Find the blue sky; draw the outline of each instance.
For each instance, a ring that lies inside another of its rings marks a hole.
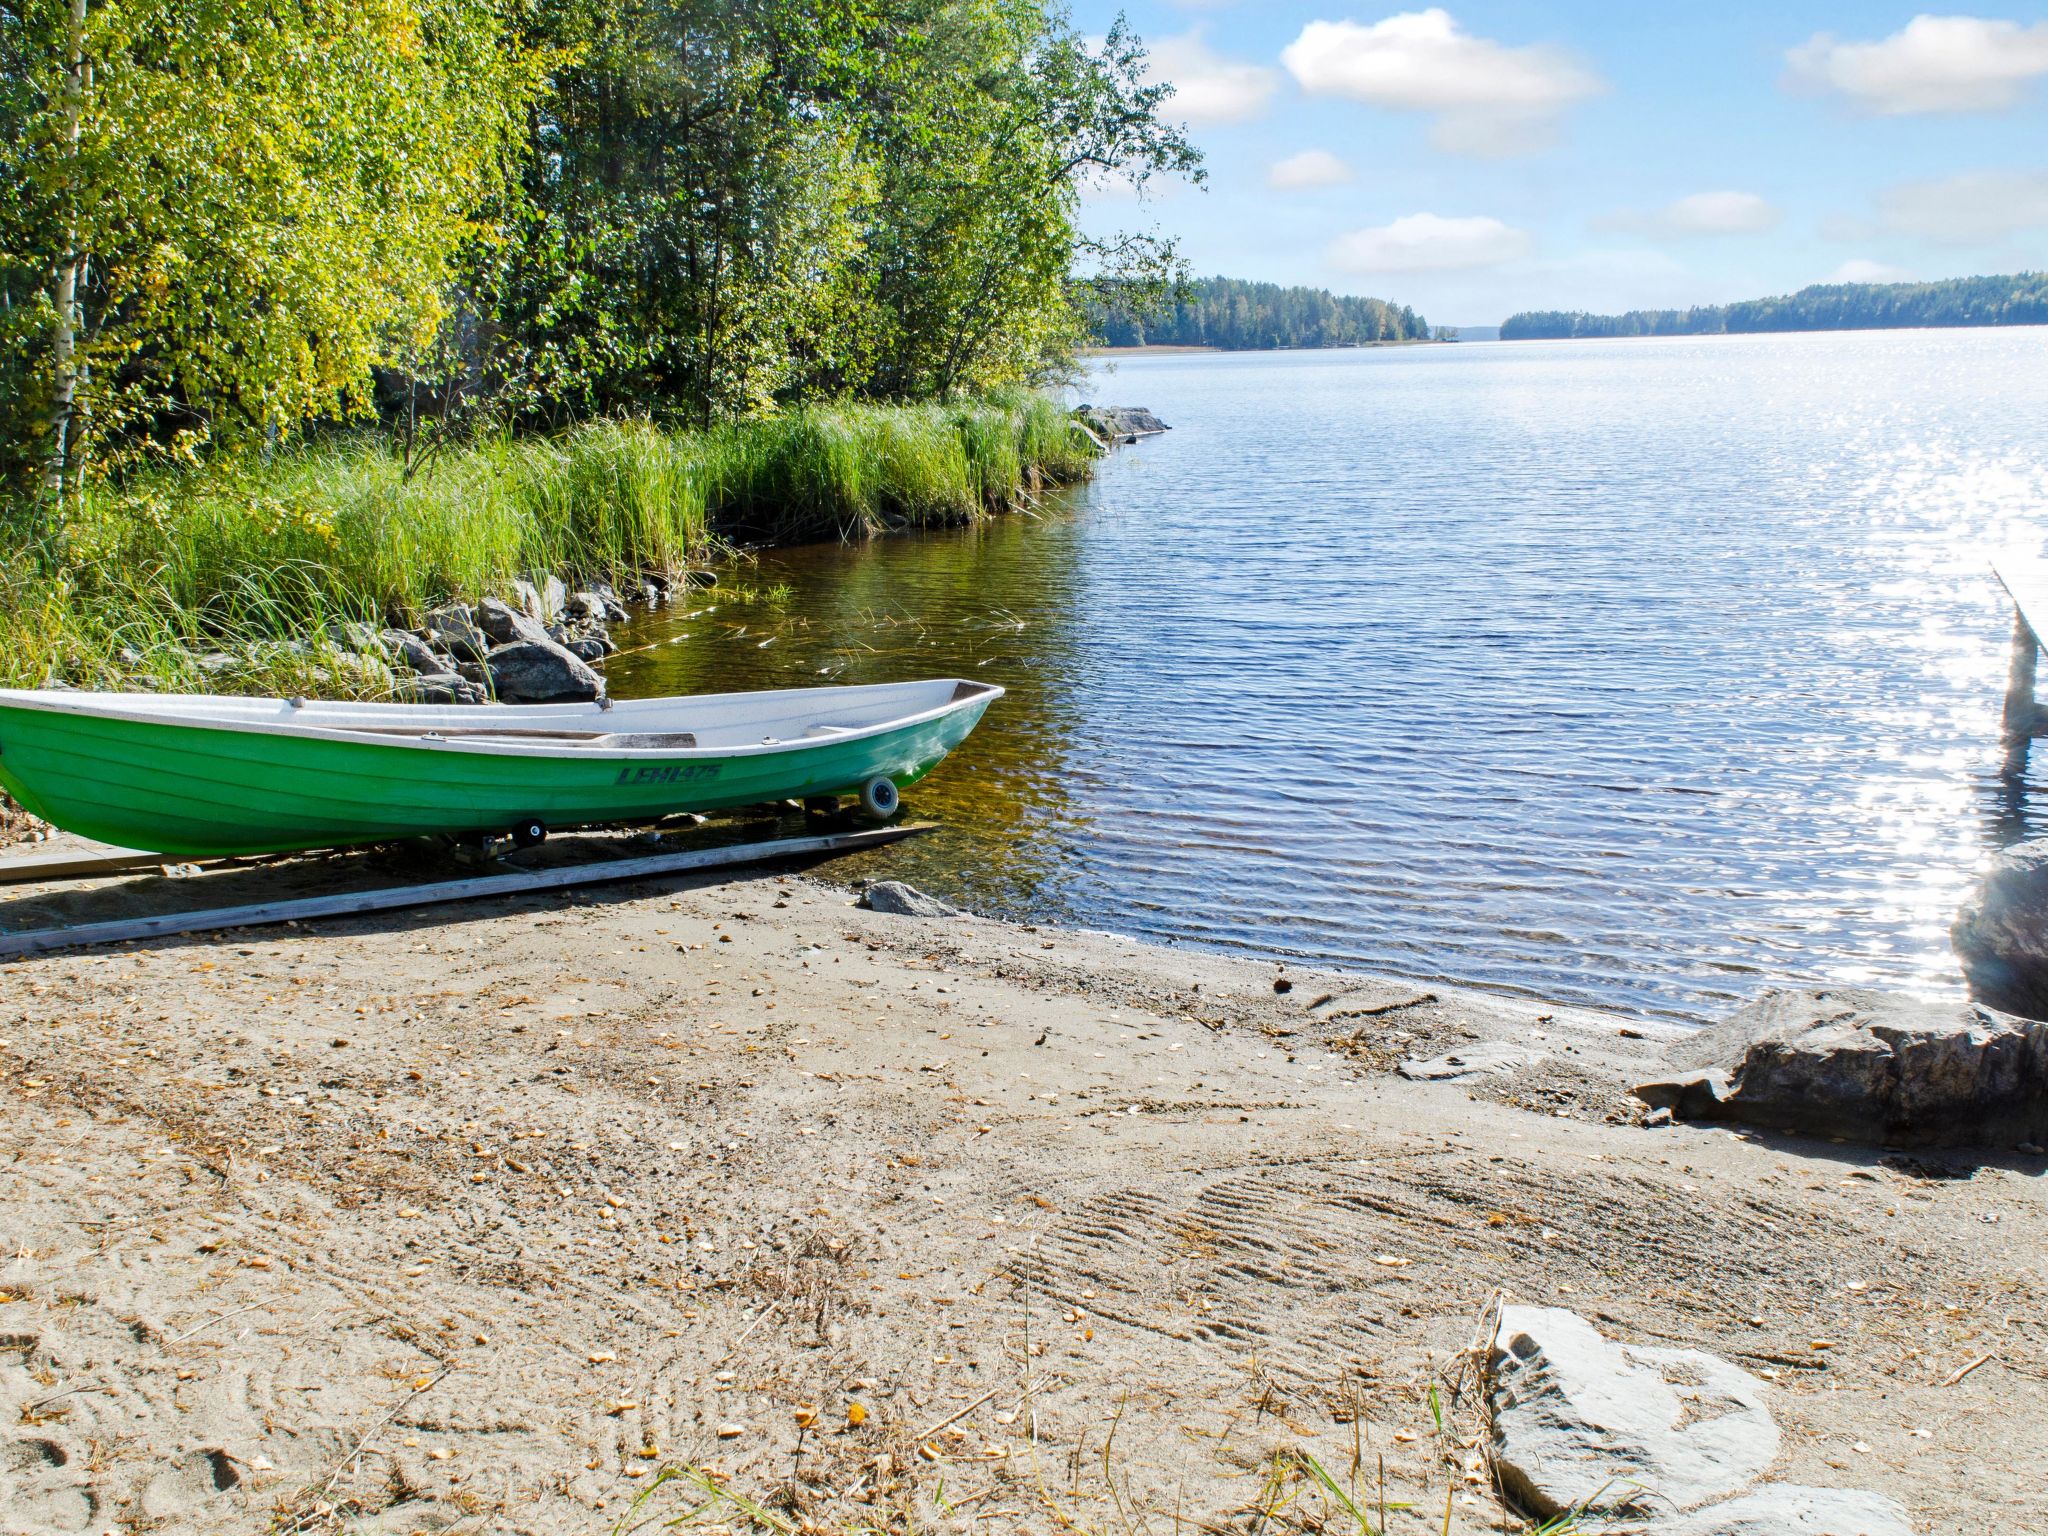
[[[1515,309],[1677,306],[1778,293],[1828,279],[1949,276],[2048,267],[2048,8],[2037,6],[1924,15],[1911,6],[1841,3],[1457,3],[1439,9],[1311,0],[1074,0],[1075,24],[1099,35],[1121,10],[1145,39],[1209,163],[1209,189],[1174,188],[1140,202],[1115,185],[1090,193],[1086,219],[1097,230],[1155,225],[1178,238],[1195,271],[1321,286],[1407,301],[1436,323],[1493,324]]]

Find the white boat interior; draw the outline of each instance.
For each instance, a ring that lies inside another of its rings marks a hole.
[[[237,730],[341,738],[369,738],[488,751],[556,755],[569,751],[674,754],[759,750],[895,728],[1001,695],[1001,687],[955,678],[891,684],[828,687],[549,705],[433,705],[340,702],[224,696],[0,690],[0,703],[56,712]]]

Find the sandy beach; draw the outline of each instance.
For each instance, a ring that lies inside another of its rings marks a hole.
[[[1893,1494],[1924,1530],[2037,1531],[2048,1502],[2048,1212],[2040,1160],[1911,1156],[1716,1129],[1645,1127],[1625,1085],[1651,1071],[1674,1026],[1514,999],[1148,947],[1105,935],[867,912],[825,870],[507,902],[56,955],[0,966],[0,1423],[0,1530],[599,1532],[696,1510],[731,1529],[1165,1532],[1351,1529],[1309,1459],[1394,1532],[1521,1530],[1492,1489],[1475,1347],[1502,1299],[1571,1307],[1616,1338],[1704,1347],[1767,1379],[1785,1442],[1772,1477]],[[1481,1085],[1407,1080],[1396,1065],[1481,1041],[1514,1041],[1539,1059]]]

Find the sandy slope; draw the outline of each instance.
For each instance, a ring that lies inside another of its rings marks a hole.
[[[0,1526],[3,1530],[607,1531],[667,1466],[706,1468],[803,1522],[936,1529],[1250,1530],[1271,1488],[1295,1499],[1264,1529],[1308,1528],[1328,1503],[1280,1452],[1305,1451],[1376,1505],[1382,1472],[1394,1531],[1498,1528],[1466,1349],[1493,1297],[1568,1304],[1626,1337],[1699,1344],[1773,1377],[1787,1446],[1776,1475],[1893,1492],[1931,1529],[2048,1530],[2048,1212],[2039,1160],[1946,1168],[1837,1147],[1638,1126],[1619,1085],[1656,1049],[1654,1025],[1407,985],[1275,970],[1097,936],[856,912],[844,890],[795,878],[619,891],[0,966]],[[1492,1037],[1535,1043],[1548,1060],[1485,1094],[1392,1076],[1398,1058]],[[649,1505],[678,1514],[695,1498],[670,1482]]]

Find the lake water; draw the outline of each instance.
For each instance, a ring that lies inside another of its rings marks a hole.
[[[907,798],[947,829],[870,865],[990,912],[1692,1018],[1713,1017],[1772,983],[1826,980],[1958,992],[1946,926],[1985,855],[2026,828],[2036,804],[1999,778],[1998,725],[2011,611],[1984,563],[1991,547],[2040,543],[2048,498],[2048,330],[2018,329],[1132,357],[1096,371],[1093,399],[1156,409],[1176,430],[1118,453],[1058,507],[961,533],[764,554],[723,596],[637,628],[610,672],[620,695],[960,674],[1010,688],[966,748]]]

